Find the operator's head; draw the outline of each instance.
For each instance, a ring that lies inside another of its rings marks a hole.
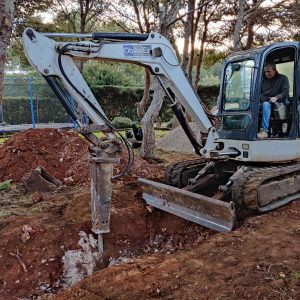
[[[272,78],[277,74],[276,65],[273,63],[267,63],[264,67],[264,73],[267,79],[271,79]]]

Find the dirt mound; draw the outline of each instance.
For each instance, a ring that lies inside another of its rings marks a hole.
[[[175,151],[179,153],[193,154],[194,153],[194,149],[192,145],[181,126],[177,126],[177,127],[173,129],[166,135],[157,141],[156,146],[160,149],[167,151]],[[200,130],[199,126],[195,123],[193,122],[189,123],[189,124],[197,139],[199,135],[200,131]]]
[[[9,179],[19,182],[26,178],[31,171],[39,166],[43,167],[53,176],[59,179],[66,185],[81,184],[88,184],[90,180],[90,168],[88,147],[90,143],[73,132],[58,129],[31,129],[29,130],[17,133],[0,146],[0,159],[1,163],[0,178],[0,182]],[[158,177],[162,176],[162,168],[158,168],[157,164],[148,162],[140,159],[136,159],[131,172],[117,181],[120,184],[136,180],[139,177]],[[115,167],[115,173],[117,174],[125,167],[127,160],[125,152],[121,159],[121,163]]]
[[[64,179],[73,175],[72,172],[75,168],[80,172],[84,171],[88,153],[88,142],[71,132],[58,129],[31,129],[29,130],[17,133],[0,146],[0,157],[1,163],[0,180],[11,179],[18,182],[28,175],[32,170],[39,166],[42,166],[47,169],[49,173],[63,181]]]

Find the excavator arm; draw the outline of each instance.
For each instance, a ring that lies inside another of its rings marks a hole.
[[[174,50],[169,41],[159,34],[152,32],[147,34],[107,33],[81,34],[39,33],[28,27],[23,34],[23,45],[25,53],[30,63],[46,80],[52,88],[67,111],[76,122],[84,135],[97,147],[91,151],[92,161],[92,193],[93,231],[99,235],[99,241],[103,240],[101,234],[109,231],[109,210],[111,198],[111,191],[110,176],[112,176],[112,164],[117,161],[116,157],[120,150],[114,136],[110,130],[112,126],[101,107],[101,98],[98,102],[75,64],[75,60],[106,60],[136,64],[148,68],[157,79],[164,90],[174,112],[195,149],[196,153],[208,159],[216,149],[217,145],[218,134],[214,127],[208,112],[204,109],[198,96],[181,68]],[[141,179],[141,184],[145,187],[143,197],[148,204],[208,227],[221,231],[227,231],[232,229],[236,217],[232,203],[228,203],[175,188]],[[199,126],[202,133],[206,134],[207,138],[204,147],[198,143],[188,125],[179,106],[182,105],[187,112]],[[66,91],[73,96],[78,105],[89,117],[93,121],[94,127],[85,128],[71,108]],[[92,133],[92,129],[99,129],[105,132],[109,140],[99,141]],[[60,38],[90,39],[88,41],[66,42],[53,41],[53,37]],[[170,89],[174,96],[169,93]]]
[[[47,81],[58,94],[63,94],[57,86],[57,82],[61,81],[62,85],[73,96],[77,103],[95,124],[105,125],[107,119],[99,103],[95,98],[76,65],[74,60],[106,60],[136,64],[148,68],[157,78],[165,91],[172,108],[183,127],[197,153],[207,157],[211,151],[201,151],[202,145],[199,145],[188,126],[183,120],[183,115],[178,107],[180,103],[199,126],[202,133],[213,132],[212,140],[217,138],[215,130],[203,107],[199,98],[181,68],[173,48],[167,39],[157,33],[142,34],[98,33],[82,35],[51,33],[39,33],[29,28],[23,32],[23,42],[25,54],[33,67],[44,76]],[[90,38],[93,41],[67,42],[57,42],[48,37],[73,38],[71,37]],[[63,103],[69,114],[76,119],[76,117],[67,104]],[[167,87],[175,94],[174,98],[169,94]],[[215,147],[214,142],[210,141],[209,145]]]

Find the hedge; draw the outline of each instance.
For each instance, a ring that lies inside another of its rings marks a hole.
[[[135,103],[139,102],[142,98],[144,89],[142,88],[123,87],[117,86],[93,86],[92,90],[97,100],[98,99],[102,99],[98,101],[110,119],[116,116],[124,116],[128,117],[133,120],[138,120],[137,111],[136,113]],[[207,86],[203,87],[199,87],[198,91],[197,91],[200,96],[200,99],[210,108],[216,105],[219,92],[219,86]],[[161,121],[165,122],[169,121],[173,117],[173,113],[169,105],[164,102],[162,109],[160,113],[160,117]],[[150,93],[150,99],[154,95],[152,90]]]
[[[143,95],[143,88],[124,87],[116,86],[92,86],[92,91],[109,119],[111,119],[118,116],[127,117],[134,121],[138,121],[139,119],[137,115],[135,104],[141,100]],[[5,123],[14,124],[31,123],[30,102],[29,98],[25,97],[18,98],[14,97],[5,97],[3,103],[4,119]],[[62,106],[55,96],[44,97],[38,96],[42,94],[37,95],[38,101],[38,109],[39,121],[44,123],[53,122],[67,122],[69,119]],[[219,91],[219,86],[210,86],[208,87],[200,87],[198,90],[201,99],[210,109],[215,105]],[[164,102],[160,115],[160,121],[167,122],[172,118],[173,114],[169,105]],[[149,97],[152,98],[153,92],[152,90]],[[34,102],[36,106],[36,98]]]
[[[28,124],[32,123],[30,105],[30,98],[4,98],[3,105],[3,109],[4,121],[9,124]],[[55,98],[39,98],[38,101],[38,115],[36,112],[36,104],[35,107],[35,122],[39,121],[41,123],[48,123],[53,122],[58,123],[62,123],[70,121],[70,119],[62,106],[59,101]]]

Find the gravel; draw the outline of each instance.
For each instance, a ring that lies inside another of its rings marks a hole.
[[[194,149],[188,138],[185,133],[181,126],[177,126],[176,128],[172,129],[169,133],[158,140],[156,144],[157,148],[167,151],[172,151],[180,153],[188,154],[192,154],[194,153]],[[195,134],[197,140],[200,136],[200,127],[194,122],[188,123]]]

